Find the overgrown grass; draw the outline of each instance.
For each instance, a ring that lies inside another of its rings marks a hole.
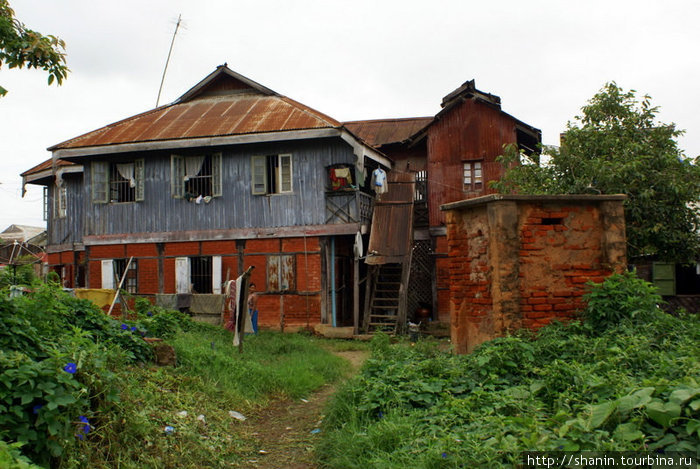
[[[300,335],[263,332],[259,335],[245,337],[243,354],[232,346],[232,335],[227,331],[214,326],[198,325],[190,331],[179,334],[169,342],[176,348],[179,365],[175,368],[145,368],[133,367],[120,374],[124,381],[121,399],[104,415],[112,425],[97,429],[98,438],[85,444],[84,451],[78,451],[70,463],[81,467],[110,468],[176,467],[180,468],[237,467],[254,453],[254,443],[240,439],[236,428],[242,423],[230,415],[231,410],[251,417],[271,398],[305,396],[321,385],[338,379],[343,373],[343,360],[326,351],[318,340]],[[169,426],[173,428],[170,434],[164,430]]]
[[[461,467],[513,467],[519,463],[523,451],[601,450],[696,451],[700,443],[700,319],[696,316],[671,317],[652,306],[639,312],[637,298],[631,298],[622,315],[616,309],[617,322],[607,321],[607,329],[601,326],[598,314],[592,322],[548,326],[536,335],[524,333],[491,341],[467,356],[454,356],[431,345],[390,345],[386,337],[378,337],[373,344],[373,355],[359,375],[344,386],[336,396],[326,418],[322,442],[317,451],[324,468]],[[619,289],[619,277],[603,288]],[[595,295],[596,302],[606,301],[603,295]]]
[[[321,385],[335,380],[344,373],[343,360],[329,352],[319,339],[298,334],[263,333],[245,338],[243,354],[232,346],[232,335],[222,328],[195,323],[182,313],[165,311],[141,301],[135,318],[122,322],[109,318],[89,302],[70,297],[55,283],[35,283],[31,294],[14,300],[0,294],[0,467],[28,467],[29,461],[50,468],[212,468],[237,466],[254,452],[252,444],[238,437],[237,428],[241,423],[230,412],[252,415],[272,398],[305,396]],[[141,337],[146,334],[164,337],[177,350],[178,366],[158,368],[151,364],[152,350]]]

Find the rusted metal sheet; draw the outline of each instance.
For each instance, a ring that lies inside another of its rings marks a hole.
[[[52,147],[51,150],[140,142],[233,135],[268,132],[340,127],[340,123],[307,107],[281,96],[266,96],[255,94],[236,94],[223,97],[199,98],[192,101],[159,108],[110,125]]]
[[[384,145],[403,142],[429,124],[434,119],[431,117],[417,117],[419,118],[391,119],[356,121],[347,122],[343,123],[346,128],[355,135],[359,137],[366,143],[376,148]]]
[[[366,263],[371,264],[399,263],[403,261],[411,249],[413,210],[413,197],[415,190],[415,174],[393,171],[388,174],[388,191],[377,200],[374,210]]]
[[[35,166],[20,174],[20,176],[24,177],[39,173],[45,170],[52,169],[53,167],[52,159],[51,158]],[[56,159],[56,167],[63,167],[68,166],[75,165],[75,163],[60,159]]]
[[[49,148],[53,150],[118,144],[247,134],[325,128],[341,128],[341,123],[324,114],[286,97],[277,94],[259,85],[247,85],[232,76],[230,71],[218,70],[219,76],[211,81],[199,85],[173,104],[160,107],[106,126]]]

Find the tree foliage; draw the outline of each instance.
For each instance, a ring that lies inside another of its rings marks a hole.
[[[683,133],[672,124],[659,123],[656,118],[658,107],[652,106],[649,96],[638,99],[634,90],[626,91],[612,82],[605,85],[582,109],[582,114],[567,124],[560,148],[543,148],[543,156],[518,154],[517,149],[508,146],[500,160],[509,168],[502,180],[491,184],[502,193],[517,192],[528,194],[626,194],[625,208],[629,256],[653,255],[662,260],[682,263],[695,261],[700,253],[699,217],[697,203],[700,196],[700,157],[686,158],[675,140]]]
[[[45,36],[40,33],[27,28],[24,24],[15,18],[15,14],[7,0],[0,0],[0,69],[4,64],[11,68],[38,68],[48,72],[48,84],[50,85],[55,82],[60,85],[67,76],[69,70],[66,65],[65,54],[65,42],[57,37],[52,35]],[[8,91],[0,85],[0,96],[4,96]]]

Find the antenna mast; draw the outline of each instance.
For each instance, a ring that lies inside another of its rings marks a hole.
[[[172,39],[164,70],[162,77],[161,83],[159,88],[158,95],[156,103],[156,107],[158,107],[162,90],[163,85],[169,62],[171,55],[175,39],[177,33],[181,23],[181,14],[179,14],[174,33]]]

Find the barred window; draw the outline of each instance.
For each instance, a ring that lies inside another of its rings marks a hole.
[[[197,293],[201,294],[206,293],[212,293],[213,278],[212,257],[190,257],[190,278],[192,286],[192,293]]]
[[[140,159],[129,162],[119,163],[112,162],[98,161],[92,162],[91,169],[92,199],[96,203],[120,203],[140,201],[144,200],[144,159]]]
[[[222,183],[221,179],[222,165],[222,158],[220,153],[192,156],[171,155],[171,192],[173,197],[182,198],[189,200],[195,199],[199,197],[216,197],[222,195]]]
[[[129,266],[126,276],[122,285],[122,289],[130,293],[138,293],[138,280],[137,259],[132,259],[130,265],[128,259],[114,259],[114,273],[117,286],[125,272],[128,264]]]

